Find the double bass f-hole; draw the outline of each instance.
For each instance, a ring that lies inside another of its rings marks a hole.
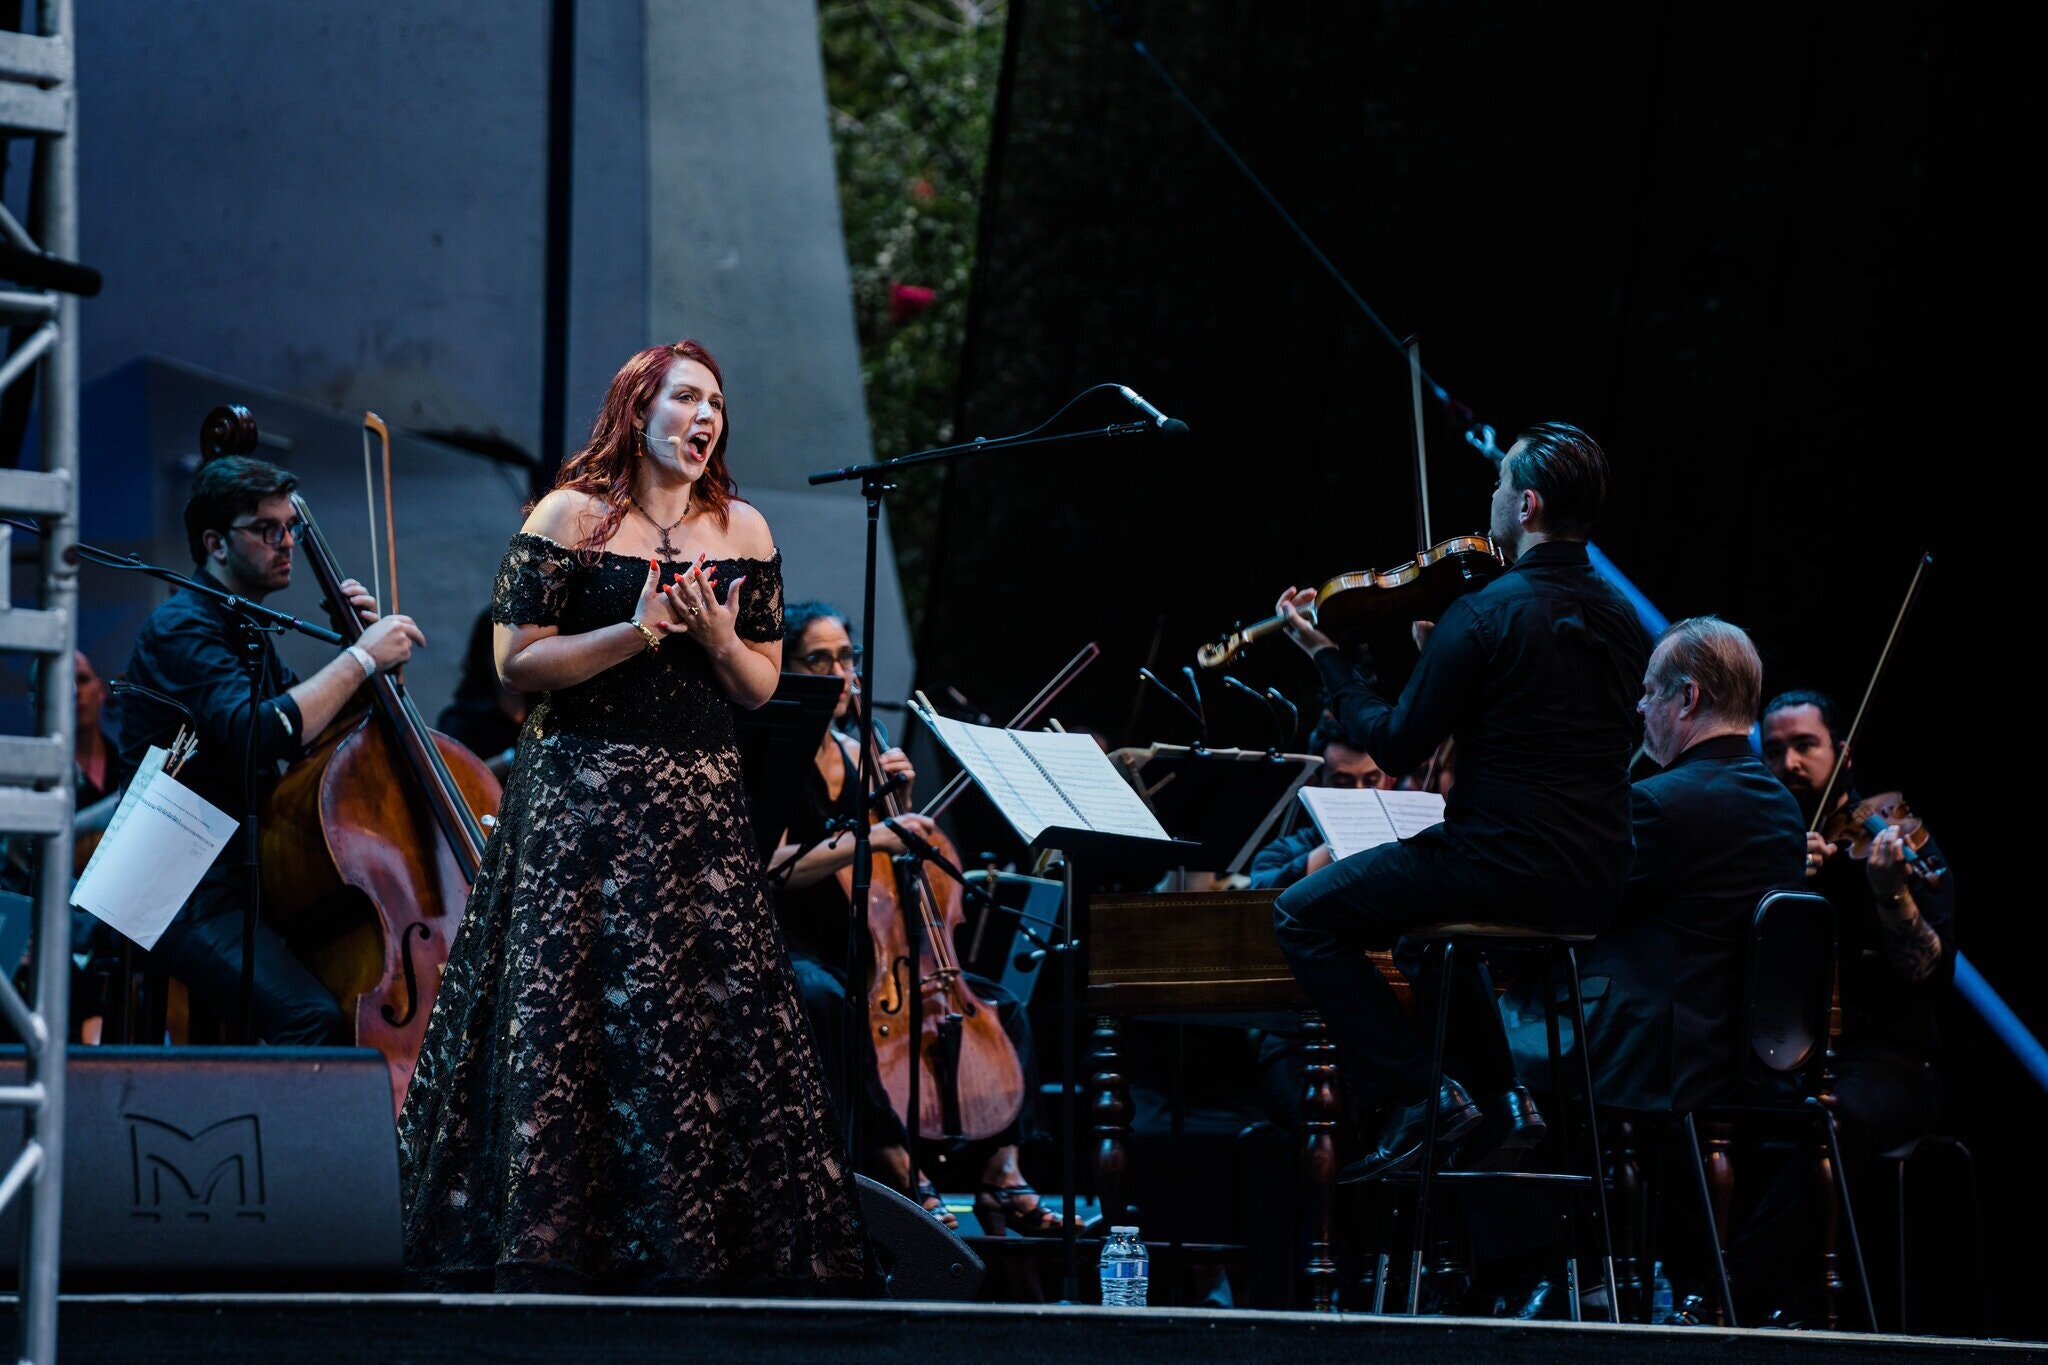
[[[432,939],[432,929],[422,921],[413,921],[401,934],[399,948],[406,994],[406,1006],[403,1015],[398,1015],[388,1003],[380,1006],[380,1012],[386,1023],[395,1028],[405,1027],[417,1014],[419,1001],[418,978],[413,955],[412,941],[416,937],[423,941]]]

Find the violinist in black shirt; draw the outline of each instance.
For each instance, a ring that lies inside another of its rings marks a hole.
[[[1484,920],[1560,929],[1599,929],[1616,913],[1632,855],[1628,762],[1637,740],[1635,707],[1648,648],[1634,611],[1592,568],[1584,542],[1605,501],[1608,461],[1589,435],[1564,423],[1543,423],[1524,432],[1503,459],[1491,509],[1491,535],[1516,561],[1499,580],[1453,603],[1427,636],[1420,660],[1397,702],[1379,697],[1335,647],[1300,614],[1315,594],[1290,590],[1278,602],[1290,634],[1313,658],[1349,742],[1395,772],[1416,768],[1449,736],[1456,737],[1459,771],[1441,825],[1340,861],[1285,890],[1274,904],[1275,934],[1301,985],[1332,1031],[1348,1076],[1392,1110],[1376,1150],[1345,1167],[1339,1179],[1357,1181],[1404,1169],[1420,1155],[1429,1073],[1428,1052],[1362,950],[1392,943],[1405,929],[1443,921]],[[1460,958],[1451,982],[1421,984],[1453,990],[1451,1034],[1472,1044],[1483,1057],[1476,1073],[1444,1081],[1440,1096],[1441,1138],[1531,1143],[1543,1130],[1515,1076],[1490,984],[1478,964]],[[1486,1100],[1496,1120],[1477,1136],[1483,1117],[1473,1091]],[[1467,1150],[1461,1162],[1491,1155]]]
[[[1806,856],[1808,883],[1836,906],[1842,1034],[1836,1045],[1836,1093],[1844,1134],[1865,1147],[1887,1148],[1929,1131],[1939,1104],[1937,1002],[1954,977],[1956,906],[1954,882],[1946,875],[1931,883],[1909,879],[1899,835],[1895,828],[1873,841],[1869,858],[1859,864],[1817,834],[1809,834]],[[1809,821],[1836,765],[1841,743],[1840,714],[1833,701],[1819,692],[1797,691],[1777,695],[1766,705],[1761,723],[1763,760],[1799,801]],[[1829,802],[1831,813],[1860,801],[1851,760]],[[1943,864],[1938,845],[1930,838],[1919,856]]]
[[[1896,828],[1873,840],[1867,860],[1855,860],[1817,833],[1808,833],[1805,857],[1807,885],[1834,905],[1837,922],[1840,1035],[1834,1042],[1832,1089],[1854,1191],[1872,1189],[1866,1161],[1932,1131],[1941,1105],[1937,1005],[1953,981],[1957,944],[1956,888],[1951,873],[1928,882],[1910,877]],[[1821,1214],[1806,1165],[1786,1161],[1730,1244],[1730,1262],[1738,1293],[1768,1291],[1782,1315],[1795,1323],[1817,1306]],[[1762,760],[1796,798],[1809,825],[1842,757],[1843,726],[1834,700],[1819,692],[1793,690],[1770,699],[1760,720]],[[1861,800],[1853,757],[1833,784],[1828,813],[1838,813]],[[1932,837],[1918,851],[1921,860],[1947,865]],[[1880,1310],[1891,1282],[1876,1276]],[[1865,1237],[1883,1237],[1876,1221],[1865,1223]]]
[[[137,640],[124,678],[175,701],[197,721],[198,748],[179,775],[182,783],[222,811],[239,818],[246,805],[244,747],[250,736],[250,683],[241,618],[211,599],[181,589],[154,610]],[[299,521],[289,494],[298,486],[295,475],[258,459],[230,456],[206,463],[197,474],[183,514],[196,572],[228,591],[256,602],[290,586]],[[281,662],[266,635],[260,645],[264,677],[253,723],[258,794],[268,795],[281,768],[302,757],[368,678],[402,665],[424,638],[409,616],[378,617],[374,599],[358,582],[344,581],[348,604],[368,625],[359,641],[303,681]],[[237,833],[156,945],[153,956],[195,994],[231,1017],[239,998],[245,902],[242,843]],[[346,1043],[352,1033],[335,1000],[274,932],[259,923],[256,933],[254,1013],[258,1040],[282,1044]],[[152,745],[169,747],[185,714],[138,691],[124,696],[119,729],[122,762],[132,772]]]

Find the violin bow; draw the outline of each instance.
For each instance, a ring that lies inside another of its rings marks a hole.
[[[1426,551],[1435,543],[1431,530],[1426,464],[1425,421],[1423,402],[1423,372],[1419,357],[1419,338],[1411,335],[1403,344],[1408,357],[1411,383],[1413,445],[1416,468],[1416,504],[1419,551]]]
[[[1822,791],[1808,832],[1817,832],[1825,819],[1839,779],[1848,764],[1859,731],[1876,690],[1884,674],[1902,627],[1916,599],[1925,573],[1932,563],[1932,552],[1923,552],[1893,622],[1849,729],[1840,747],[1834,767]]]
[[[1004,728],[1019,729],[1029,727],[1052,703],[1101,653],[1099,644],[1091,641],[1044,685]],[[943,787],[920,813],[929,818],[937,818],[971,784],[968,774],[963,770]],[[920,693],[919,699],[929,712],[930,707]]]
[[[392,479],[391,446],[388,426],[377,414],[366,410],[362,420],[366,502],[371,547],[372,595],[378,600],[380,614],[395,614],[400,610]],[[371,443],[373,433],[380,443],[384,498],[385,551],[388,557],[391,596],[387,603],[382,593],[378,549],[377,515]]]

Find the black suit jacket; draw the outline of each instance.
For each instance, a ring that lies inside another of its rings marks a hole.
[[[1804,889],[1805,828],[1796,800],[1753,754],[1746,736],[1704,740],[1678,757],[1670,767],[1631,786],[1635,852],[1620,911],[1611,927],[1579,952],[1595,1085],[1600,1104],[1645,1111],[1685,1110],[1714,1099],[1734,1078],[1745,947],[1753,911],[1767,892]],[[1547,1081],[1547,1044],[1537,1001],[1523,992],[1508,1006],[1517,1062],[1524,1077]]]

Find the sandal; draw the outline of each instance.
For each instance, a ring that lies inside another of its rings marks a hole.
[[[946,1229],[958,1231],[958,1219],[947,1207],[929,1178],[919,1175],[913,1196],[930,1215]]]
[[[1059,1216],[1039,1201],[1038,1191],[1027,1184],[1001,1186],[985,1183],[980,1185],[975,1202],[975,1213],[987,1235],[1002,1236],[1006,1228],[1026,1237],[1051,1237],[1059,1235],[1062,1226]],[[1033,1202],[1027,1206],[1018,1203],[1021,1197],[1029,1197]]]

